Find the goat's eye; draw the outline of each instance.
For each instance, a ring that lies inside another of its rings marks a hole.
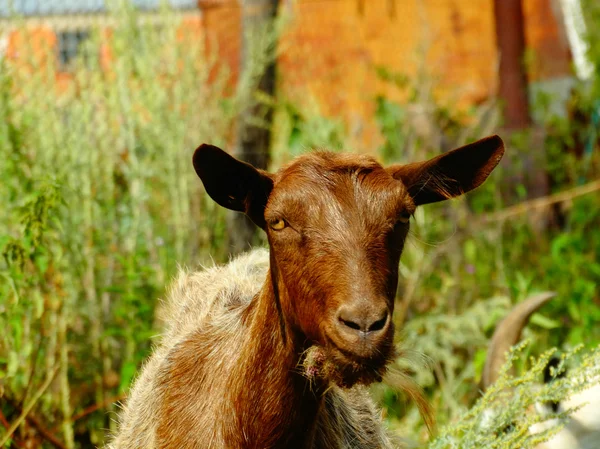
[[[405,224],[409,223],[411,215],[409,212],[403,212],[399,215],[398,220],[398,221]]]
[[[269,223],[270,228],[277,231],[280,230],[284,229],[286,227],[286,223],[285,220],[281,219],[276,219],[278,220],[274,220]]]

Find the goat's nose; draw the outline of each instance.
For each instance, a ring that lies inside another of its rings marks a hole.
[[[346,333],[360,334],[365,337],[367,336],[371,337],[382,333],[388,328],[389,322],[389,313],[387,307],[378,308],[372,307],[366,307],[347,305],[343,305],[338,311],[337,317],[340,330]]]

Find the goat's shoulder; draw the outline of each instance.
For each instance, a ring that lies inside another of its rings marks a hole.
[[[145,363],[133,386],[120,414],[119,433],[108,447],[117,449],[155,448],[155,436],[163,423],[156,416],[162,416],[171,424],[182,417],[168,410],[166,417],[164,408],[170,409],[179,403],[187,404],[180,409],[186,411],[195,406],[201,408],[195,417],[207,416],[206,409],[217,406],[218,398],[207,399],[208,391],[216,391],[222,396],[216,383],[224,381],[225,376],[214,374],[219,370],[226,372],[235,361],[235,343],[239,343],[242,333],[239,325],[241,312],[247,307],[264,282],[268,266],[268,251],[261,249],[241,255],[226,265],[216,266],[193,272],[182,270],[174,281],[162,306],[160,319],[165,323],[165,329],[149,360]],[[177,389],[194,379],[212,379],[202,384],[196,393],[205,395],[203,402],[189,395],[178,395],[178,391],[188,391],[184,388]],[[212,377],[205,374],[206,369],[214,369]],[[204,426],[206,433],[215,431],[209,426]],[[204,357],[208,363],[199,363]]]
[[[227,319],[227,315],[247,307],[252,299],[261,288],[265,280],[269,264],[269,254],[267,250],[261,248],[242,254],[224,265],[215,265],[194,271],[182,270],[171,285],[166,298],[161,304],[159,318],[166,326],[164,339],[173,339],[193,332],[207,320],[216,321]]]

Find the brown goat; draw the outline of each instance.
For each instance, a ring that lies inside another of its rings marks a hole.
[[[380,419],[364,387],[380,379],[394,354],[392,316],[398,278],[398,263],[409,228],[409,219],[417,206],[454,197],[481,185],[505,152],[500,137],[492,136],[424,162],[382,168],[372,157],[315,152],[300,157],[274,175],[237,160],[212,145],[199,146],[192,162],[209,195],[221,206],[246,213],[267,234],[270,251],[254,251],[223,266],[181,276],[167,299],[167,332],[137,380],[121,418],[120,430],[110,447],[117,449],[268,448],[373,449],[394,447],[381,427]]]

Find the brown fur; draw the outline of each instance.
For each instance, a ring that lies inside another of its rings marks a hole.
[[[136,383],[121,418],[120,430],[110,447],[117,449],[218,448],[378,449],[394,447],[382,429],[380,418],[363,386],[382,379],[388,362],[394,357],[392,316],[398,277],[398,264],[408,229],[407,219],[418,205],[441,200],[478,186],[498,162],[503,152],[501,139],[493,137],[427,162],[385,169],[370,157],[321,153],[306,154],[273,175],[236,160],[214,146],[202,145],[196,152],[193,163],[210,196],[222,206],[247,213],[253,221],[267,232],[270,252],[252,252],[224,266],[181,276],[167,301],[167,332]],[[446,187],[441,193],[431,178],[441,179]],[[469,157],[479,162],[469,165]]]

